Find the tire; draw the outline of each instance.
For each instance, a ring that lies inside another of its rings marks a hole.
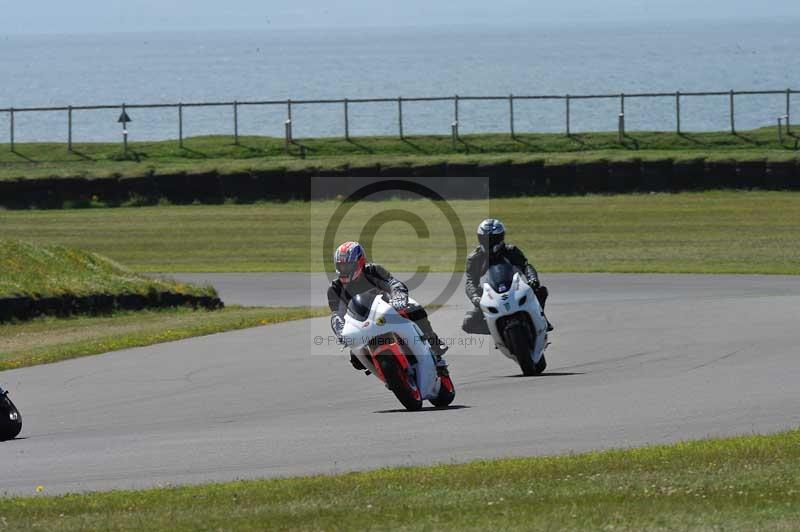
[[[547,366],[547,364],[546,359],[544,354],[542,354],[539,363],[535,365],[536,373],[537,371],[536,375],[543,373]]]
[[[439,408],[448,406],[452,403],[455,397],[455,389],[449,376],[447,377],[442,377],[443,382],[442,382],[439,393],[436,398],[430,400],[430,403]],[[449,381],[450,390],[445,384],[444,379]]]
[[[534,376],[540,374],[546,366],[546,362],[542,363],[544,359],[540,360],[540,364],[534,364],[531,355],[531,349],[528,332],[523,325],[519,324],[510,326],[505,332],[504,336],[506,340],[508,348],[515,356],[524,376]]]
[[[390,389],[405,408],[410,411],[419,411],[422,407],[422,399],[417,399],[407,384],[403,374],[403,370],[394,357],[390,355],[378,355],[378,362],[387,384]]]
[[[0,396],[0,441],[12,440],[17,437],[21,431],[22,425],[22,418],[19,412],[11,400],[4,394]]]

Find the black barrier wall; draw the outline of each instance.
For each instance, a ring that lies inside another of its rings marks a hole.
[[[149,294],[97,294],[84,296],[64,295],[55,297],[35,298],[23,296],[0,298],[0,323],[14,320],[23,321],[42,316],[66,317],[76,315],[98,315],[111,313],[115,310],[137,310],[183,306],[211,310],[224,308],[223,302],[217,297],[182,294],[168,292],[154,292]]]
[[[163,198],[174,204],[237,202],[309,200],[309,182],[312,177],[364,178],[397,177],[446,178],[449,198],[469,197],[475,193],[460,184],[459,177],[490,177],[492,197],[503,197],[538,195],[560,195],[716,189],[800,190],[800,164],[799,160],[779,161],[709,161],[693,160],[615,161],[599,161],[552,165],[540,161],[520,162],[409,164],[358,166],[347,166],[333,170],[320,170],[313,167],[296,170],[275,169],[231,174],[205,173],[192,175],[184,173],[156,174],[141,177],[61,178],[0,180],[0,206],[8,208],[50,208],[83,207],[98,202],[111,206],[127,203],[137,205],[155,204]],[[337,190],[328,190],[329,197],[335,197]]]

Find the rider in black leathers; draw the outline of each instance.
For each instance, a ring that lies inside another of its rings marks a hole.
[[[481,277],[487,270],[492,262],[499,260],[505,260],[521,271],[537,297],[543,310],[548,296],[548,289],[540,283],[537,271],[519,248],[504,241],[505,235],[504,225],[497,219],[486,219],[478,227],[478,239],[480,244],[468,257],[466,263],[466,279],[465,288],[466,294],[473,306],[466,314],[461,328],[467,333],[480,334],[490,334],[482,312],[479,306],[483,291],[480,281]],[[553,328],[548,319],[548,330],[552,332]]]
[[[338,278],[333,280],[328,288],[327,295],[329,307],[332,312],[331,325],[336,335],[340,335],[349,301],[356,295],[376,289],[382,293],[387,294],[390,304],[398,310],[404,312],[407,318],[415,322],[422,332],[422,340],[428,342],[435,357],[438,371],[442,375],[447,374],[447,365],[442,357],[447,348],[433,330],[426,311],[421,305],[409,302],[408,289],[404,283],[394,277],[383,266],[373,263],[367,263],[365,253],[362,246],[356,242],[347,242],[338,247],[334,257]],[[351,362],[355,368],[361,370],[365,369],[359,360],[351,355]]]

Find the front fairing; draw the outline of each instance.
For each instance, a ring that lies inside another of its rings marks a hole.
[[[498,293],[488,283],[484,284],[480,306],[485,318],[491,334],[497,346],[506,357],[514,359],[513,355],[504,344],[502,334],[498,330],[497,323],[500,318],[520,312],[525,312],[529,315],[534,326],[536,337],[533,352],[534,361],[538,362],[545,347],[547,338],[546,324],[539,301],[532,289],[522,277],[520,273],[515,273],[511,282],[511,286],[503,293]]]
[[[393,307],[380,298],[376,297],[365,320],[358,320],[350,314],[346,315],[342,335],[346,342],[347,346],[354,350],[358,350],[365,347],[373,337],[391,332],[397,328],[402,330],[406,328],[408,320],[401,317]]]
[[[438,378],[432,353],[427,342],[422,340],[420,331],[414,322],[403,316],[381,298],[375,298],[369,313],[364,321],[359,321],[349,314],[345,318],[342,336],[352,354],[358,358],[366,368],[377,374],[370,352],[369,341],[380,336],[394,335],[405,347],[404,352],[413,355],[416,360],[411,364],[418,389],[425,400],[438,396],[440,382]]]

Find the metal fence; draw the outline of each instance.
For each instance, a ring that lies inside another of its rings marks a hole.
[[[340,106],[342,134],[345,139],[351,140],[351,108],[358,105],[380,103],[396,104],[397,134],[402,140],[414,132],[408,132],[404,121],[404,107],[421,102],[434,102],[452,106],[452,121],[449,133],[455,146],[460,134],[460,103],[472,101],[493,102],[507,102],[507,111],[502,119],[507,120],[508,132],[513,138],[520,132],[515,125],[515,103],[526,101],[562,101],[564,105],[564,134],[574,135],[572,102],[587,100],[619,100],[619,112],[616,118],[618,134],[621,142],[626,134],[626,120],[625,109],[626,101],[634,99],[666,99],[674,101],[674,124],[665,125],[664,131],[675,131],[679,134],[683,133],[681,124],[682,118],[681,105],[686,99],[705,97],[728,97],[728,116],[731,134],[736,134],[736,96],[785,96],[785,112],[779,116],[765,114],[764,119],[777,122],[777,134],[780,141],[784,134],[791,132],[791,113],[792,95],[800,93],[797,89],[762,91],[670,92],[565,95],[460,96],[332,99],[241,101],[146,104],[128,104],[52,107],[0,108],[0,113],[8,113],[10,148],[14,152],[17,129],[14,117],[21,113],[66,113],[67,126],[65,133],[68,151],[73,149],[73,117],[76,113],[103,110],[120,110],[118,121],[121,125],[122,142],[127,151],[128,123],[133,122],[127,111],[138,109],[175,109],[179,146],[184,147],[184,108],[229,108],[231,113],[228,131],[232,133],[236,144],[240,141],[239,118],[244,108],[261,107],[284,107],[286,112],[283,128],[286,151],[296,141],[293,133],[295,125],[292,115],[293,107],[303,105]]]

